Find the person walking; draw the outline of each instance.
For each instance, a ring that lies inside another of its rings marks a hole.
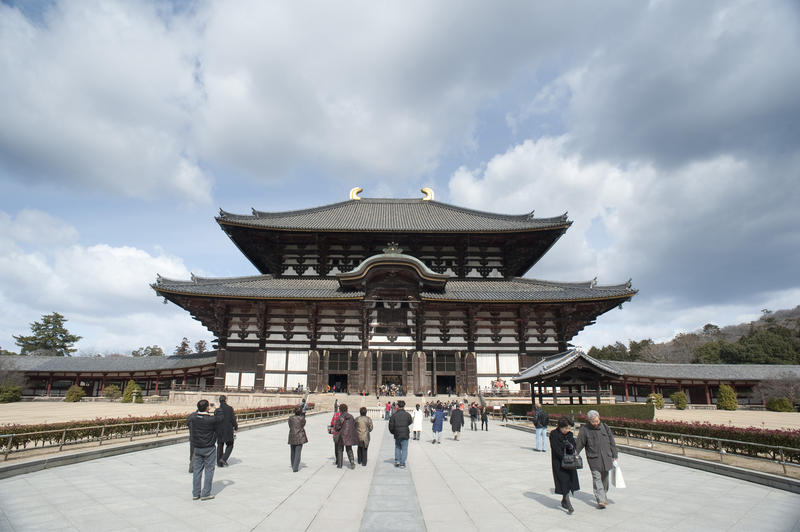
[[[367,453],[370,441],[370,434],[373,429],[373,420],[367,416],[367,407],[361,407],[359,411],[359,417],[355,419],[355,424],[358,442],[357,453],[357,461],[360,465],[365,466],[367,465]]]
[[[609,427],[600,420],[599,412],[591,410],[587,413],[588,423],[583,424],[580,428],[576,442],[576,454],[579,454],[585,447],[587,461],[592,474],[594,495],[599,509],[603,509],[608,505],[607,493],[609,486],[608,482],[610,470],[614,467],[618,458],[618,454],[614,437]]]
[[[338,404],[336,410],[335,410],[330,423],[328,427],[328,432],[332,435],[334,446],[334,463],[338,462],[337,461],[336,456],[338,446],[337,443],[337,436],[338,432],[336,428],[336,423],[342,413],[338,409]]]
[[[471,424],[471,430],[476,432],[477,428],[478,410],[476,404],[472,402],[469,409],[469,413]]]
[[[335,423],[336,459],[337,468],[342,468],[343,462],[343,453],[346,450],[351,470],[355,468],[354,457],[352,446],[358,444],[354,418],[348,411],[348,406],[344,403],[339,405],[340,415]]]
[[[384,418],[387,422],[389,420],[391,413],[391,404],[388,400],[385,405],[385,416]]]
[[[501,409],[501,415],[502,417],[501,421],[503,422],[507,422],[508,407],[504,404]]]
[[[454,434],[454,440],[458,442],[459,437],[464,425],[464,418],[463,411],[456,405],[453,409],[450,416],[450,422],[452,430]]]
[[[577,470],[569,470],[562,468],[563,456],[570,454],[574,455],[576,450],[576,443],[573,434],[570,429],[573,423],[567,416],[561,416],[558,420],[557,428],[551,431],[549,435],[550,442],[552,470],[555,487],[555,493],[562,495],[561,506],[571,514],[575,511],[569,497],[570,493],[580,490]]]
[[[217,428],[222,418],[208,412],[209,404],[207,400],[203,399],[197,402],[197,410],[188,416],[187,423],[189,427],[191,444],[194,449],[193,461],[193,478],[192,491],[193,499],[209,500],[214,498],[211,492],[216,461],[216,450]]]
[[[288,443],[290,446],[290,455],[291,465],[293,472],[298,472],[300,464],[302,448],[303,444],[308,442],[307,436],[305,430],[306,419],[303,410],[303,406],[297,406],[294,411],[294,415],[288,419],[289,429]]]
[[[411,415],[404,410],[405,403],[402,399],[397,402],[397,410],[391,417],[389,421],[389,432],[394,435],[395,441],[395,467],[405,468],[408,450],[408,444],[410,433],[410,427],[413,422]]]
[[[443,425],[445,417],[445,413],[441,403],[437,403],[435,412],[433,413],[431,418],[432,424],[433,438],[432,443],[434,444],[438,443],[441,444],[441,434],[443,429]]]
[[[421,409],[419,404],[417,404],[415,409],[412,414],[413,422],[412,428],[414,440],[419,440],[421,436],[422,424],[423,419],[424,415]]]
[[[536,444],[535,451],[540,452],[546,452],[547,448],[546,441],[546,432],[549,422],[549,416],[540,406],[534,412],[533,420],[536,436]]]
[[[215,410],[214,415],[221,418],[218,425],[217,432],[217,465],[221,467],[229,466],[227,461],[231,454],[234,444],[234,440],[238,429],[238,425],[234,410],[227,403],[227,397],[224,395],[219,395],[220,406]]]
[[[480,412],[481,424],[481,428],[482,432],[484,430],[488,431],[488,407],[483,406],[485,407],[482,407]]]

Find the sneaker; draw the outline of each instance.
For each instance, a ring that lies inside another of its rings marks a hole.
[[[606,508],[607,503],[603,502],[599,502],[598,505],[598,509],[602,509],[601,510]]]
[[[198,495],[194,496],[191,498],[194,500],[199,500],[200,498],[200,496]]]
[[[403,468],[405,469],[406,468],[406,464],[400,464],[401,465],[398,467]]]
[[[206,495],[208,496],[203,496],[199,498],[202,500],[210,500],[215,498],[215,496],[213,495]]]
[[[394,466],[396,467],[400,467],[400,466],[399,462],[395,462]]]

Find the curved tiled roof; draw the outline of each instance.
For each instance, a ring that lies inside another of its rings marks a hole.
[[[754,381],[776,379],[787,377],[800,378],[800,366],[796,365],[710,364],[688,364],[631,362],[604,360],[599,360],[589,356],[579,349],[574,349],[546,358],[526,369],[512,379],[515,383],[552,375],[580,358],[601,370],[621,377],[634,377],[676,380],[691,380]]]
[[[396,199],[364,198],[359,200],[352,200],[309,209],[281,212],[266,212],[254,210],[251,215],[241,215],[220,211],[220,216],[215,219],[222,225],[236,225],[275,230],[296,230],[366,232],[370,231],[389,232],[509,232],[564,228],[570,225],[566,215],[548,218],[534,218],[532,213],[520,215],[505,215],[472,210],[434,201],[418,199]]]
[[[596,286],[594,282],[578,283],[561,283],[521,278],[476,280],[462,280],[451,277],[442,292],[422,292],[421,298],[427,300],[464,301],[545,302],[629,298],[636,294],[629,283],[611,286]],[[224,278],[194,278],[189,281],[177,281],[160,277],[152,287],[159,293],[220,297],[263,299],[359,299],[365,295],[360,291],[342,291],[337,279],[323,278],[278,278],[268,275],[246,277]]]
[[[6,356],[0,357],[0,369],[8,371],[43,372],[139,372],[192,368],[215,364],[217,355],[216,350],[202,353],[180,356],[158,357],[138,357],[124,356],[102,357],[72,357],[50,356]]]

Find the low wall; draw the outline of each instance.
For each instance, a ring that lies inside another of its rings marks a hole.
[[[225,392],[224,394],[227,398],[227,403],[231,406],[238,409],[247,408],[255,408],[273,406],[299,404],[304,395],[294,394],[258,393],[250,392]],[[197,402],[205,398],[210,403],[218,404],[219,400],[220,392],[199,391],[170,391],[169,400],[169,404],[180,405],[186,405],[194,408]],[[315,401],[309,399],[310,403]]]

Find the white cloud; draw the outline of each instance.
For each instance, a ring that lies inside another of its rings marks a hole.
[[[28,334],[30,323],[55,310],[67,317],[70,331],[85,338],[76,346],[83,350],[114,351],[127,352],[141,345],[159,344],[169,350],[184,336],[210,338],[208,332],[183,311],[173,306],[163,306],[148,285],[155,280],[157,274],[177,278],[188,278],[189,274],[181,259],[158,251],[154,254],[131,247],[115,247],[104,244],[85,246],[77,243],[78,232],[63,221],[39,211],[22,211],[15,217],[0,211],[0,242],[11,242],[11,246],[0,248],[0,276],[4,281],[0,291],[0,303],[7,311],[0,318],[0,346],[14,350],[12,334]],[[62,244],[55,239],[56,235],[69,235]]]

